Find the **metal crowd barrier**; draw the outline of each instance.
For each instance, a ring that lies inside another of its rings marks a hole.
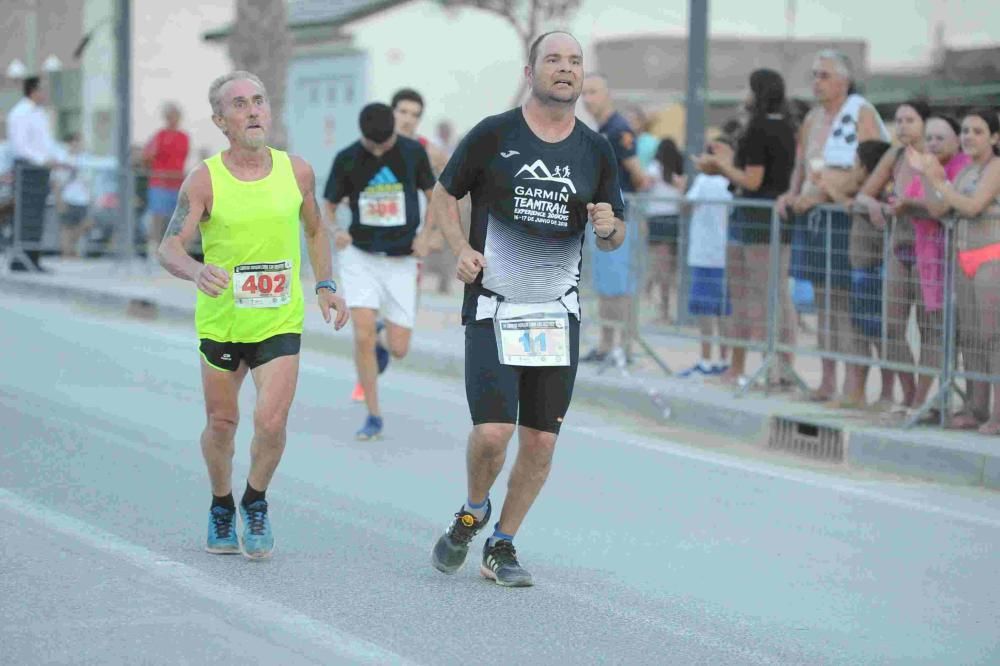
[[[83,257],[112,256],[120,263],[130,261],[146,252],[147,230],[145,220],[149,173],[146,169],[130,167],[127,172],[128,197],[120,197],[121,171],[112,159],[93,158],[85,160],[75,169],[60,167],[45,169],[18,162],[13,168],[11,189],[13,202],[6,260],[12,262],[21,262],[31,269],[34,265],[28,258],[28,253],[53,254],[65,253],[64,234],[68,227],[79,225],[83,230],[79,237],[68,242]],[[74,179],[83,184],[87,203],[68,203],[62,197],[65,187]],[[131,206],[122,206],[123,201]]]
[[[737,347],[762,354],[763,364],[735,390],[739,396],[763,381],[765,391],[771,390],[769,379],[806,390],[806,384],[796,372],[792,358],[819,358],[896,373],[896,380],[927,394],[903,416],[904,428],[932,420],[944,424],[955,392],[968,404],[971,397],[957,387],[958,380],[1000,384],[1000,265],[995,281],[989,276],[970,281],[957,263],[956,222],[921,220],[919,233],[914,218],[889,219],[883,227],[870,221],[866,210],[823,205],[783,221],[770,200],[699,200],[698,205],[726,206],[729,223],[725,267],[718,288],[733,304],[735,315],[722,318],[722,332],[708,335],[692,326],[686,298],[695,268],[688,265],[688,247],[691,241],[692,208],[679,199],[675,241],[674,288],[677,316],[668,322],[647,322],[653,306],[645,296],[647,279],[655,275],[655,243],[650,251],[649,196],[628,194],[626,216],[627,246],[617,251],[627,253],[630,314],[623,320],[601,318],[594,281],[595,244],[591,238],[585,248],[583,286],[589,326],[609,326],[623,333],[625,352],[636,346],[667,374],[675,372],[665,352],[679,340]],[[816,316],[815,346],[797,339],[798,318],[790,307],[791,279],[813,285]],[[655,338],[669,340],[658,345]]]

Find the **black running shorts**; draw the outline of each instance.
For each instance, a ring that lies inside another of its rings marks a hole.
[[[467,398],[473,424],[496,423],[518,424],[541,431],[558,434],[572,397],[579,357],[579,321],[570,314],[570,366],[525,367],[500,364],[492,319],[468,324],[465,328],[465,370]]]
[[[227,371],[236,371],[242,361],[253,369],[279,357],[299,354],[301,339],[301,334],[289,333],[276,335],[256,343],[218,342],[203,337],[200,341],[200,352],[207,363],[217,369]]]

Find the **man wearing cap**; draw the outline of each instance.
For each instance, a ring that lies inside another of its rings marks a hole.
[[[327,220],[334,221],[338,203],[348,196],[351,210],[351,222],[348,231],[339,230],[335,236],[343,286],[354,323],[355,363],[369,413],[364,424],[355,435],[360,440],[378,439],[382,434],[383,420],[378,401],[377,384],[379,365],[376,355],[376,321],[381,316],[385,321],[388,352],[397,359],[406,356],[415,319],[417,296],[417,257],[426,256],[428,224],[418,234],[421,218],[418,201],[418,189],[429,198],[435,182],[426,151],[419,142],[397,134],[393,111],[387,104],[373,103],[365,107],[360,114],[361,139],[337,154],[325,190]]]

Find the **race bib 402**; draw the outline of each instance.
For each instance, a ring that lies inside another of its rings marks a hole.
[[[235,267],[233,273],[234,302],[237,307],[262,308],[280,307],[291,301],[292,262],[288,261],[271,263],[242,264]]]

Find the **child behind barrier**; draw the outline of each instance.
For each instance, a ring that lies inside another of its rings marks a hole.
[[[701,337],[701,358],[696,365],[677,376],[684,377],[700,374],[705,376],[719,375],[727,370],[728,347],[720,342],[718,362],[713,362],[711,336],[725,337],[727,329],[723,322],[731,315],[732,311],[725,273],[729,207],[724,202],[732,199],[729,180],[723,176],[697,173],[685,198],[685,209],[690,208],[690,234],[687,259],[691,270],[691,281],[688,302],[688,313],[696,317]]]

